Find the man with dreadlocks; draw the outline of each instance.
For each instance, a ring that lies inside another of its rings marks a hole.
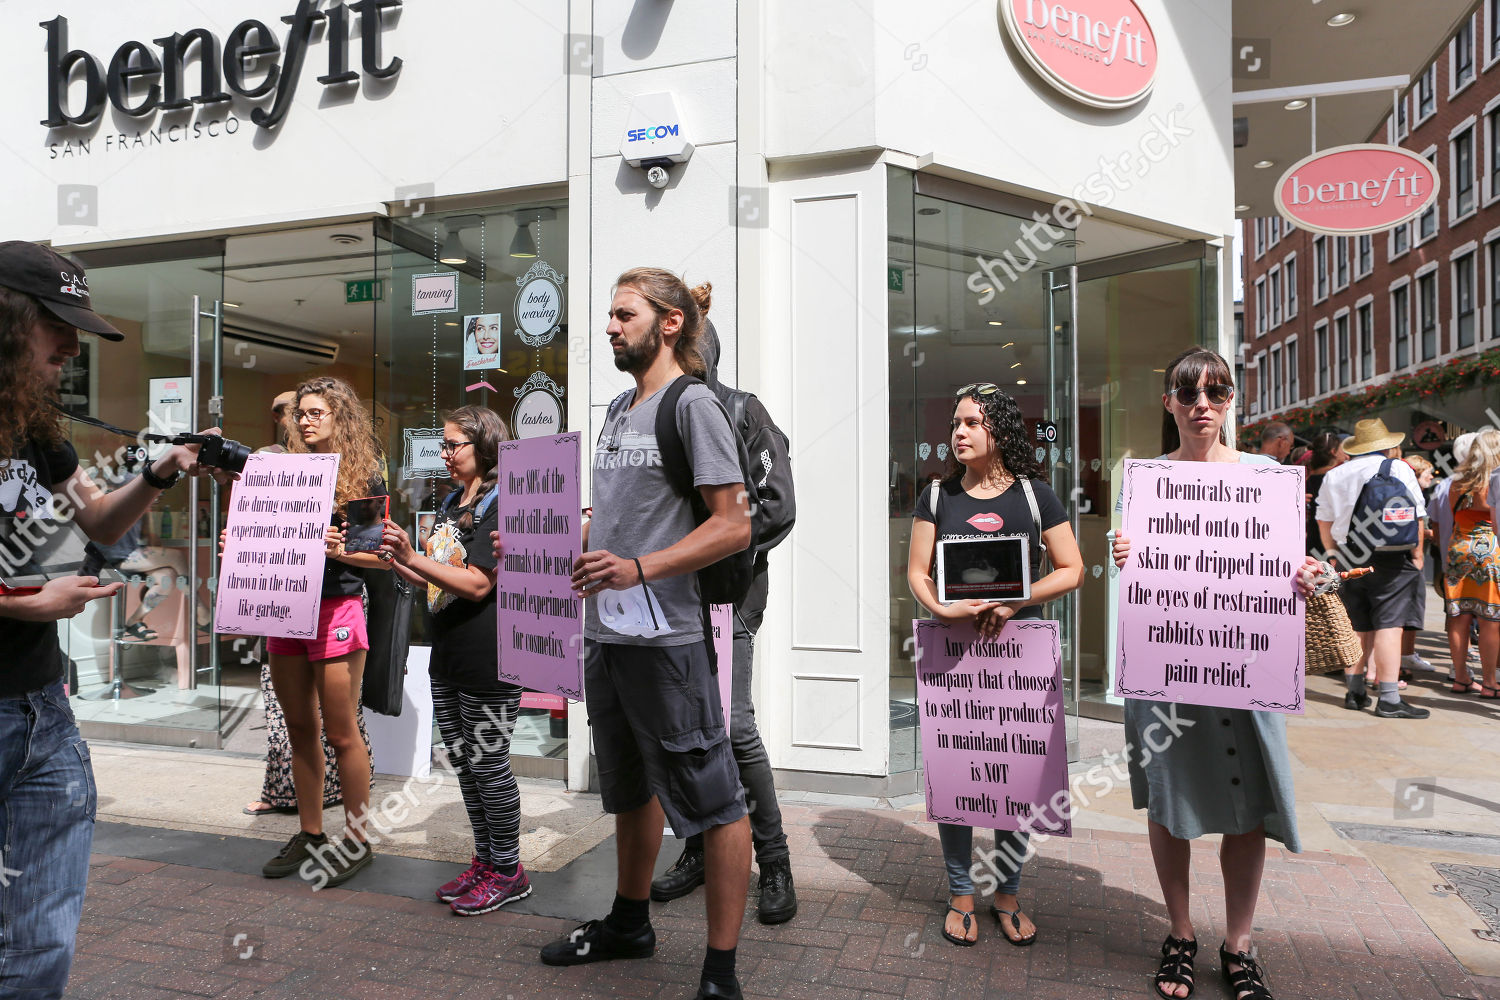
[[[4,933],[0,937],[0,996],[61,997],[67,982],[84,895],[97,800],[88,749],[77,729],[64,686],[66,660],[59,644],[57,623],[79,614],[92,601],[113,596],[122,584],[100,585],[95,577],[71,576],[51,580],[38,591],[0,590],[0,830],[0,914],[4,914]],[[47,248],[23,241],[0,242],[0,569],[8,573],[27,563],[38,542],[58,530],[54,522],[71,516],[83,533],[99,543],[115,543],[184,472],[196,473],[196,446],[172,447],[126,485],[105,496],[87,476],[63,431],[56,395],[65,362],[79,354],[79,329],[119,342],[124,335],[92,310],[84,268]]]

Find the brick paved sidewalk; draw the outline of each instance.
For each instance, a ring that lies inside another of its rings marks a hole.
[[[516,1000],[523,998],[690,998],[695,991],[703,946],[702,893],[652,909],[660,943],[653,960],[556,969],[538,963],[537,948],[571,928],[570,919],[503,912],[465,920],[430,902],[345,888],[315,892],[292,879],[273,881],[234,872],[96,855],[69,996],[83,998],[219,997]],[[747,996],[849,1000],[956,997],[1110,998],[1152,996],[1150,978],[1166,922],[1145,837],[1085,830],[1072,841],[1052,839],[1027,866],[1021,900],[1041,930],[1035,947],[1009,947],[992,922],[982,922],[978,947],[956,948],[940,938],[944,878],[935,827],[913,812],[783,805],[802,910],[793,922],[769,929],[753,921],[753,899],[740,949],[740,974]],[[1278,1000],[1298,997],[1361,1000],[1500,1000],[1500,979],[1470,978],[1377,868],[1362,858],[1310,852],[1298,857],[1271,851],[1258,915],[1257,942]],[[1193,852],[1195,921],[1200,942],[1197,997],[1227,997],[1216,968],[1224,899],[1213,845],[1200,843]],[[544,899],[549,911],[578,919],[602,915],[610,898]],[[678,850],[671,841],[663,845],[664,864]]]

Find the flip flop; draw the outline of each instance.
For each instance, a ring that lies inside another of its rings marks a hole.
[[[1457,681],[1452,682],[1449,693],[1461,695],[1476,694],[1481,693],[1483,686],[1479,682],[1471,680],[1467,685]]]
[[[1019,934],[1021,929],[1019,918],[1021,912],[1019,908],[1013,911],[1000,908],[992,904],[989,911],[996,921],[1001,927],[1002,935],[1012,946],[1023,947],[1034,944],[1039,933],[1035,931],[1028,936],[1020,938],[1012,938],[1004,929],[1004,923],[1001,916],[1003,914],[1010,916],[1012,927]]]
[[[967,947],[975,946],[977,939],[971,941],[966,937],[959,937],[949,933],[946,928],[946,913],[945,916],[945,923],[941,933],[944,938],[956,945]],[[974,912],[961,910],[949,904],[948,911],[960,914],[963,918],[963,931],[966,936],[970,930],[975,916]]]
[[[252,816],[271,814],[296,814],[297,810],[295,806],[276,806],[267,804],[262,801],[258,800],[251,805],[261,805],[261,809],[255,809],[248,805],[242,808],[242,813]]]

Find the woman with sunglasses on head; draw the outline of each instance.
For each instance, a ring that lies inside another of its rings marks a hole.
[[[269,637],[267,642],[272,682],[284,716],[291,744],[293,780],[301,829],[262,870],[267,878],[286,877],[310,860],[321,867],[325,885],[341,885],[370,862],[372,853],[364,835],[371,783],[371,762],[359,725],[361,688],[368,640],[363,604],[363,570],[387,569],[387,560],[373,553],[345,553],[343,529],[348,502],[359,498],[388,495],[372,425],[354,389],[341,379],[324,375],[298,385],[288,428],[287,452],[340,455],[332,521],[325,535],[326,559],[317,632],[311,639]],[[345,819],[343,838],[330,851],[322,829],[325,767],[321,740],[325,735],[335,754],[343,796]]]
[[[1143,764],[1138,749],[1127,753],[1134,808],[1147,808],[1150,846],[1171,923],[1153,986],[1162,998],[1186,998],[1194,991],[1194,960],[1198,947],[1190,915],[1190,841],[1207,833],[1223,834],[1220,861],[1225,888],[1226,934],[1218,957],[1233,1000],[1270,1000],[1264,973],[1252,955],[1251,932],[1269,835],[1293,852],[1300,852],[1284,714],[1127,699],[1124,706],[1127,749],[1142,747],[1142,734],[1158,720],[1154,710],[1188,722],[1172,726],[1173,738]],[[1225,424],[1234,392],[1232,371],[1221,356],[1202,347],[1184,351],[1165,368],[1162,458],[1172,461],[1278,465],[1273,457],[1237,452],[1227,440]],[[1294,579],[1305,596],[1321,564],[1308,556]],[[1121,533],[1112,542],[1116,567],[1123,567],[1130,556],[1130,540]]]
[[[1043,605],[1083,585],[1084,563],[1064,507],[1045,481],[1029,448],[1017,402],[991,382],[965,386],[956,393],[949,443],[952,453],[948,477],[918,493],[909,549],[908,580],[913,595],[934,617],[951,622],[970,622],[985,636],[996,636],[1011,618],[1040,618]],[[1024,601],[962,600],[943,605],[939,600],[934,568],[937,541],[1023,534],[1031,539],[1031,599]],[[961,947],[975,944],[979,932],[974,922],[973,827],[939,822],[950,897],[942,935]],[[997,831],[994,870],[999,879],[982,876],[996,886],[990,911],[1009,943],[1023,947],[1036,941],[1037,928],[1021,910],[1017,897],[1022,865],[1030,845],[1025,831]],[[1040,577],[1043,550],[1051,560],[1053,571]]]
[[[479,915],[531,894],[531,884],[519,860],[520,791],[509,765],[510,740],[519,711],[521,688],[498,680],[496,561],[488,536],[498,529],[497,470],[499,445],[511,437],[501,417],[485,407],[470,405],[445,415],[441,451],[448,473],[458,487],[443,501],[423,552],[417,551],[403,527],[387,518],[382,551],[391,555],[396,573],[425,587],[433,630],[430,670],[435,717],[474,832],[475,850],[468,868],[435,891],[460,916]]]

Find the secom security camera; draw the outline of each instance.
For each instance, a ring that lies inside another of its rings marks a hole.
[[[620,149],[621,155],[631,167],[645,170],[648,183],[655,189],[665,188],[669,182],[668,170],[674,165],[688,162],[695,146],[687,139],[687,131],[682,122],[673,95],[668,92],[638,96],[631,105]]]

